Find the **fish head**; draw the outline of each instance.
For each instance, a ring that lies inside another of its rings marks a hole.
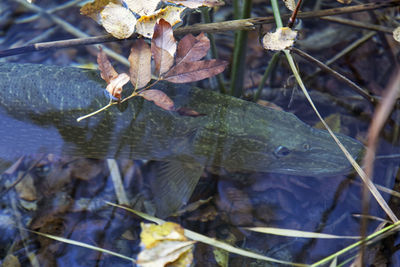
[[[281,111],[271,110],[267,115],[264,111],[262,117],[258,116],[256,111],[254,114],[255,120],[248,120],[243,123],[244,134],[231,146],[230,158],[226,158],[225,166],[231,166],[234,170],[270,172],[294,175],[319,177],[326,176],[331,176],[348,173],[352,170],[352,166],[342,151],[331,136],[328,131],[316,129],[306,124],[300,120],[293,114]],[[362,144],[353,138],[340,134],[335,134],[339,140],[349,152],[356,161],[361,158],[364,148]]]

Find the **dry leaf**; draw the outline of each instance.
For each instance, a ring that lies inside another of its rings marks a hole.
[[[223,1],[215,0],[167,0],[167,2],[178,4],[180,4],[189,8],[194,9],[202,6],[206,6],[211,7],[224,5],[224,3]]]
[[[112,79],[117,77],[119,75],[118,74],[113,67],[107,57],[107,56],[100,46],[99,49],[100,50],[97,56],[97,61],[101,74],[101,78],[106,81],[107,84],[109,84]]]
[[[353,1],[351,0],[337,0],[337,2],[344,4],[349,4]]]
[[[154,30],[155,25],[158,20],[163,19],[167,21],[171,26],[173,26],[182,21],[181,16],[182,12],[186,9],[185,7],[167,6],[167,7],[158,11],[152,15],[147,16],[143,16],[137,21],[136,28],[136,33],[137,33],[147,38],[152,38]]]
[[[128,8],[134,12],[140,15],[140,16],[149,15],[153,14],[157,7],[160,2],[160,0],[124,0],[125,3]]]
[[[133,13],[128,9],[122,6],[113,3],[109,3],[100,13],[101,17],[101,23],[108,33],[112,34],[115,37],[119,39],[124,39],[129,37],[133,34],[137,20]]]
[[[400,42],[400,26],[396,28],[393,32],[393,38],[398,42]]]
[[[178,224],[170,222],[166,222],[160,225],[141,223],[142,231],[140,235],[141,241],[142,251],[138,254],[137,263],[140,266],[167,266],[167,264],[171,263],[175,266],[188,266],[192,263],[193,257],[192,251],[195,241],[189,241],[184,235],[184,229]]]
[[[204,116],[207,114],[201,113],[200,113],[192,109],[184,107],[181,107],[176,110],[177,111],[179,115],[184,116],[195,117]]]
[[[296,37],[297,35],[297,31],[294,31],[287,27],[282,27],[284,28],[278,28],[275,32],[271,33],[271,32],[266,34],[263,39],[263,45],[264,49],[271,50],[283,50],[293,45]]]
[[[99,14],[104,8],[104,7],[110,3],[114,3],[116,4],[120,2],[117,0],[95,0],[95,1],[87,3],[80,9],[80,13],[93,19],[97,22],[99,23]]]
[[[158,106],[166,110],[174,110],[174,102],[163,92],[159,90],[155,89],[148,89],[150,90],[146,90],[140,93],[139,96],[141,96],[147,100],[152,101]]]
[[[289,10],[294,11],[296,6],[295,0],[283,0],[285,5]]]
[[[154,35],[151,44],[151,51],[154,59],[155,65],[155,69],[156,75],[160,76],[169,70],[172,66],[174,62],[174,57],[177,46],[176,41],[173,35],[172,27],[168,22],[162,19],[156,24],[154,31]]]
[[[145,87],[151,79],[151,51],[149,46],[143,39],[139,39],[134,42],[132,46],[130,55],[129,56],[130,68],[129,73],[130,71],[130,76],[131,82],[136,90]]]
[[[210,42],[208,38],[202,33],[195,37],[191,34],[188,34],[179,41],[177,49],[176,59],[177,65],[181,62],[190,62],[199,60],[206,56],[208,51],[210,48]]]
[[[122,73],[117,76],[118,77],[113,78],[107,86],[106,89],[106,91],[110,93],[110,95],[120,100],[122,96],[122,88],[125,84],[129,82],[130,78],[126,73]]]
[[[191,62],[184,62],[172,68],[167,74],[164,79],[167,81],[175,83],[185,83],[197,81],[214,76],[224,71],[225,68],[229,63],[221,60],[213,59],[211,60],[207,60]]]

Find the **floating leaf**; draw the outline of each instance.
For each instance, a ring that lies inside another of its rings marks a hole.
[[[400,42],[400,26],[396,28],[393,32],[393,38],[398,42]]]
[[[202,6],[206,6],[211,7],[224,5],[224,2],[217,0],[167,0],[167,2],[175,3],[176,4],[180,4],[192,9],[194,9]]]
[[[210,48],[210,42],[208,38],[202,33],[195,37],[191,34],[188,34],[179,41],[177,49],[176,59],[177,65],[181,62],[190,62],[199,60],[206,56],[208,51]]]
[[[266,34],[263,39],[263,47],[268,50],[283,50],[293,45],[296,37],[297,35],[297,31],[294,31],[287,27],[282,27],[284,28],[278,28],[275,32],[271,33],[271,32]]]
[[[146,90],[140,93],[139,96],[141,96],[147,100],[152,101],[158,106],[166,110],[174,110],[174,102],[163,92],[159,90],[155,89],[148,89],[150,90]]]
[[[109,84],[112,79],[117,77],[119,75],[118,74],[113,67],[107,57],[107,56],[100,46],[99,49],[100,50],[97,56],[97,63],[98,63],[101,74],[101,78],[106,81],[107,84]]]
[[[160,225],[141,223],[142,231],[140,235],[143,249],[138,255],[137,262],[140,266],[167,266],[167,264],[171,263],[175,266],[188,266],[192,263],[193,257],[192,251],[195,241],[188,241],[184,234],[184,229],[178,224],[170,222],[166,222]]]
[[[184,62],[172,68],[166,75],[164,79],[167,81],[175,83],[185,83],[197,81],[214,76],[224,71],[225,68],[228,64],[228,62],[215,59],[207,60],[191,62]]]
[[[153,14],[156,9],[158,5],[160,2],[160,0],[123,0],[127,7],[134,12],[140,15],[141,16]]]
[[[176,110],[177,111],[179,115],[184,116],[195,117],[204,116],[207,114],[201,113],[200,113],[192,109],[184,107],[181,107]]]
[[[129,56],[130,68],[129,73],[130,71],[130,76],[131,82],[136,90],[145,87],[151,79],[151,51],[149,46],[143,39],[139,39],[134,42],[132,46],[130,55]]]
[[[155,25],[158,20],[163,19],[167,21],[171,26],[173,26],[182,21],[181,16],[182,12],[187,8],[182,7],[172,6],[167,6],[166,8],[159,10],[153,14],[147,16],[143,16],[137,21],[136,28],[136,32],[141,35],[147,38],[153,38],[154,29]]]
[[[107,32],[108,32],[118,39],[124,39],[129,37],[133,34],[137,20],[133,13],[128,9],[122,6],[113,3],[109,3],[100,13],[101,17],[101,23]]]
[[[129,82],[130,78],[126,73],[122,73],[117,76],[118,77],[113,78],[107,86],[106,89],[110,94],[112,96],[113,96],[119,100],[121,99],[122,95],[122,88],[125,84]]]
[[[151,44],[151,51],[154,59],[155,65],[155,69],[156,75],[160,76],[169,70],[172,66],[174,62],[174,57],[177,46],[176,41],[173,35],[172,27],[168,22],[162,19],[156,24],[154,31],[154,35]]]

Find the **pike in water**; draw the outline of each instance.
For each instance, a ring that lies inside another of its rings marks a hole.
[[[341,151],[327,132],[315,129],[302,122],[293,114],[267,108],[256,104],[206,90],[196,89],[186,85],[158,84],[157,88],[165,92],[173,99],[175,106],[193,109],[205,115],[196,117],[182,116],[176,112],[163,110],[152,103],[139,97],[120,105],[116,105],[101,113],[78,123],[76,119],[81,116],[92,112],[106,105],[109,101],[103,94],[105,85],[97,71],[65,67],[25,64],[0,63],[0,160],[10,162],[20,155],[39,153],[52,153],[95,158],[117,158],[148,159],[166,162],[165,168],[160,172],[159,179],[160,189],[157,196],[161,200],[157,207],[169,211],[176,210],[181,204],[172,201],[173,196],[181,196],[180,201],[187,201],[205,166],[223,167],[229,171],[252,172],[272,172],[305,176],[331,176],[349,171],[350,165]],[[363,149],[362,145],[352,138],[342,135],[337,136],[354,157],[358,157]]]

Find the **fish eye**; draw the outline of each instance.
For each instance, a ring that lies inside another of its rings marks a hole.
[[[287,148],[283,146],[279,145],[281,146],[279,146],[275,149],[273,153],[274,153],[274,155],[278,158],[284,157],[290,154],[291,151]]]
[[[311,148],[310,144],[306,143],[302,143],[304,144],[302,146],[304,151],[307,151],[311,149]]]

